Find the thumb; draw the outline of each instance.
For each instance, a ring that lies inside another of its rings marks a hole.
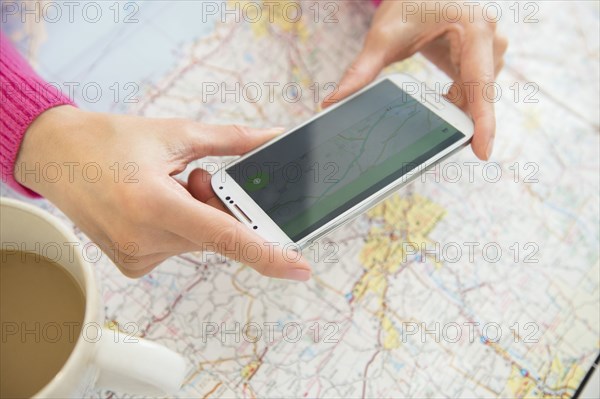
[[[240,155],[246,153],[272,139],[283,132],[285,128],[256,129],[238,125],[210,125],[199,123],[193,123],[191,128],[187,129],[183,134],[182,143],[184,148],[182,152],[187,162],[211,155],[217,156],[232,155]]]
[[[347,97],[366,86],[374,80],[385,66],[383,54],[372,49],[368,42],[359,55],[347,70],[335,91],[326,97],[321,106],[325,108]]]
[[[206,252],[217,252],[233,260],[246,264],[265,276],[304,281],[311,278],[311,266],[300,252],[294,251],[287,246],[282,246],[275,242],[269,242],[265,240],[231,216],[219,210],[188,198],[178,198],[174,206],[178,210],[168,217],[168,229],[196,244],[199,249]]]

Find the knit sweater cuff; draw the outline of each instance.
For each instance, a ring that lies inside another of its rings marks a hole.
[[[1,178],[9,186],[19,193],[29,197],[40,198],[38,194],[19,184],[14,177],[16,160],[21,143],[28,128],[38,116],[50,108],[61,105],[75,105],[72,101],[61,93],[57,88],[46,82],[37,75],[3,35],[0,41],[0,166]]]

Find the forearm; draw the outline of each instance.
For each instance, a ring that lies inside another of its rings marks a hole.
[[[31,197],[38,197],[39,195],[23,186],[14,177],[17,158],[24,138],[27,133],[28,129],[37,118],[48,109],[61,105],[74,105],[72,101],[51,85],[38,76],[16,50],[2,31],[0,38],[0,172],[2,180],[19,193]]]

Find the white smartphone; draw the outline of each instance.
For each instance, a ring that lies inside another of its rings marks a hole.
[[[268,241],[282,245],[295,244],[301,248],[372,207],[438,162],[469,144],[474,128],[470,118],[440,95],[433,93],[422,83],[406,75],[394,74],[378,80],[346,99],[332,106],[301,125],[248,153],[215,173],[210,180],[215,192],[235,217]]]

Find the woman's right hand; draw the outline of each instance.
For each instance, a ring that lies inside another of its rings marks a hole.
[[[483,6],[477,3],[445,1],[419,2],[396,0],[384,0],[375,14],[362,50],[342,78],[338,90],[324,100],[323,106],[328,106],[341,100],[364,87],[376,78],[384,67],[420,52],[443,71],[454,81],[446,98],[469,113],[474,120],[475,130],[471,145],[476,156],[483,160],[488,160],[492,153],[496,126],[494,106],[496,99],[494,81],[504,64],[503,57],[508,45],[507,40],[496,31],[496,23],[486,15]]]
[[[177,254],[194,251],[218,252],[250,266],[266,276],[304,281],[310,279],[311,269],[307,261],[293,252],[266,241],[228,214],[212,190],[209,173],[202,169],[193,169],[187,182],[180,182],[173,176],[183,171],[191,161],[210,155],[218,156],[243,154],[277,135],[281,130],[258,130],[235,126],[214,126],[178,119],[157,119],[86,112],[70,106],[60,106],[46,111],[31,124],[21,145],[15,168],[15,177],[18,182],[45,197],[59,208],[111,258],[124,274],[130,277],[139,277],[149,272],[167,258]],[[61,176],[56,180],[56,170],[60,170]]]

